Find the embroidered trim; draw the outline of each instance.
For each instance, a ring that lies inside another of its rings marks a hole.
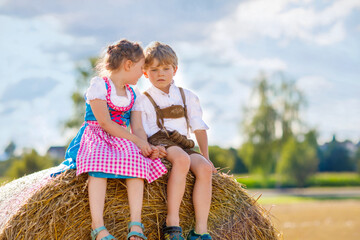
[[[131,97],[131,101],[129,105],[125,107],[119,107],[115,105],[112,103],[110,98],[111,92],[111,86],[109,81],[107,77],[103,77],[103,78],[107,84],[108,85],[106,98],[107,100],[108,105],[113,109],[117,111],[119,111],[124,112],[129,110],[133,107],[134,101],[134,95],[133,91],[128,84],[125,85],[128,90],[130,91]]]

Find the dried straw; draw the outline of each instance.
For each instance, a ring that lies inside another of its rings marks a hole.
[[[33,180],[40,179],[35,186],[42,182],[41,187],[34,190],[34,183],[26,188],[33,190],[31,194],[25,188],[21,189],[30,196],[22,198],[22,203],[16,203],[19,209],[15,212],[11,206],[12,198],[4,199],[3,195],[9,195],[9,190],[15,187],[7,187],[11,182],[0,188],[1,213],[7,213],[7,218],[0,220],[0,240],[31,239],[90,239],[90,229],[91,223],[87,187],[87,174],[75,177],[75,171],[71,170],[66,172],[55,178],[48,180],[47,175],[49,171],[35,175]],[[209,218],[209,230],[214,240],[270,240],[279,239],[279,234],[270,220],[269,213],[247,194],[243,187],[227,174],[221,173],[213,176],[213,190],[212,201]],[[129,211],[125,181],[117,179],[109,179],[108,183],[104,214],[105,225],[112,234],[119,239],[126,239],[127,231],[127,224],[129,220]],[[161,239],[161,227],[166,217],[166,190],[167,174],[161,178],[150,184],[145,183],[145,189],[142,216],[144,224],[146,228],[145,233],[149,240]],[[190,172],[187,177],[186,191],[181,206],[180,212],[181,224],[186,235],[194,226],[194,211],[191,197],[195,178]]]

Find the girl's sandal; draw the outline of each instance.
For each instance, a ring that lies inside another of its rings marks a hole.
[[[106,230],[107,230],[105,226],[101,226],[101,227],[94,229],[91,231],[91,238],[92,240],[96,240],[96,238],[101,231]],[[101,240],[106,240],[117,239],[113,236],[111,235],[107,235],[109,236],[106,236],[100,239]]]
[[[142,223],[138,222],[131,222],[128,224],[128,228],[129,234],[128,232],[127,239],[129,240],[131,237],[136,236],[142,238],[143,240],[147,240],[147,238],[144,234],[139,232],[133,231],[130,232],[131,227],[134,226],[140,226],[143,232],[144,232],[144,225]]]
[[[185,240],[182,234],[182,228],[179,226],[166,226],[166,224],[163,225],[163,229],[164,239],[167,240]]]

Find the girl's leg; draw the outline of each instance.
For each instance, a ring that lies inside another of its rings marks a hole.
[[[143,199],[144,185],[144,180],[139,178],[130,178],[126,179],[128,197],[130,212],[130,220],[131,222],[135,221],[137,222],[141,222],[141,215]],[[143,232],[140,226],[132,226],[130,230],[133,231],[140,232],[138,233],[143,233]],[[132,240],[141,240],[143,239],[138,237],[134,236],[129,239]]]
[[[210,163],[202,156],[198,154],[191,154],[190,157],[191,161],[190,170],[192,171],[196,178],[193,193],[193,202],[195,213],[195,218],[196,222],[195,229],[196,233],[202,234],[207,232],[207,225],[208,217],[210,209],[212,193],[212,167]]]
[[[170,172],[168,181],[167,190],[167,210],[166,226],[179,226],[179,210],[182,199],[184,194],[186,182],[186,177],[190,167],[190,159],[189,155],[180,148],[181,147],[174,146],[167,148],[167,160],[172,163],[172,168]]]
[[[104,226],[103,213],[104,209],[105,197],[106,193],[107,179],[105,178],[100,178],[89,176],[88,186],[89,200],[91,214],[92,222],[92,229],[95,229],[99,227]],[[97,237],[97,239],[100,239],[110,234],[105,230],[102,230]]]

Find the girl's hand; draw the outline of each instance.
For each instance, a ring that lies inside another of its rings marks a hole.
[[[159,145],[155,147],[159,150],[159,158],[165,158],[167,156],[167,152],[164,146],[162,146]]]
[[[137,138],[139,139],[135,142],[134,142],[141,151],[142,155],[145,155],[143,156],[148,157],[151,153],[152,155],[153,150],[150,145],[147,141],[140,138]]]
[[[148,157],[153,160],[159,157],[159,151],[156,147],[151,145],[152,151],[151,155]]]

